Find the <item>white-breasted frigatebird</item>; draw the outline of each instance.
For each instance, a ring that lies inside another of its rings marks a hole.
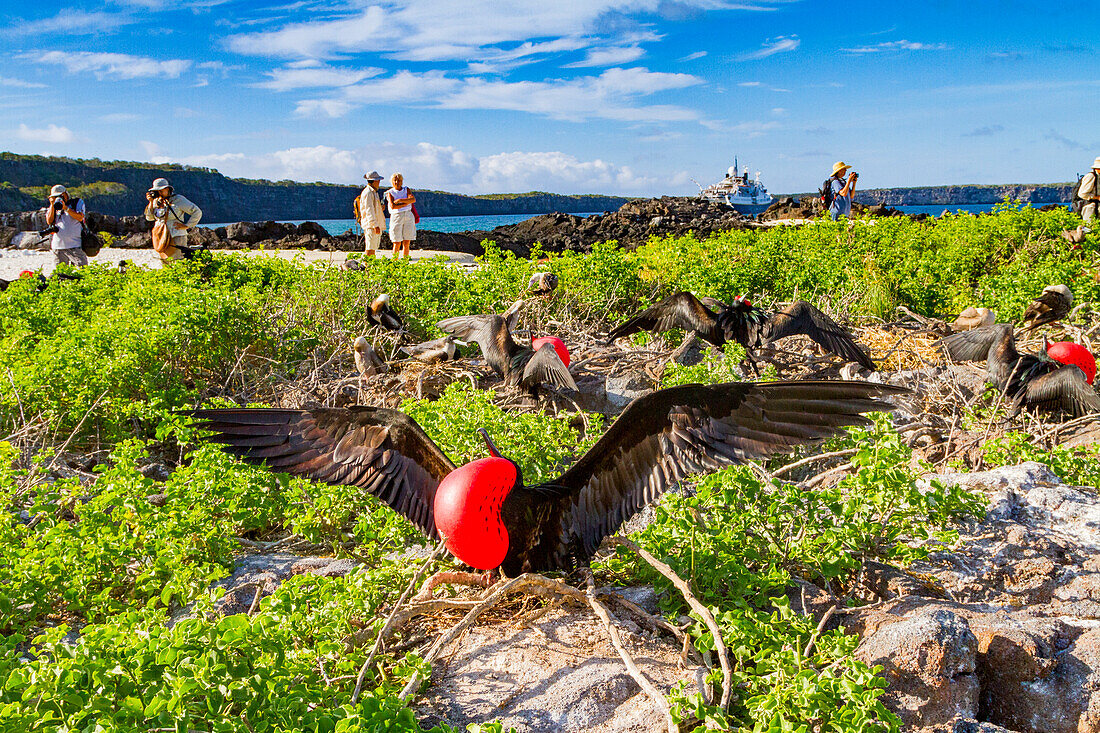
[[[867,354],[860,349],[851,334],[821,311],[805,301],[798,301],[779,311],[770,314],[754,306],[745,297],[737,297],[732,306],[712,298],[700,299],[688,292],[680,291],[627,320],[609,333],[607,342],[645,330],[666,331],[675,328],[694,331],[702,338],[719,348],[729,341],[735,341],[745,347],[751,360],[751,352],[784,338],[801,334],[807,336],[823,348],[849,362],[856,362],[866,369],[875,370],[876,366]]]
[[[626,520],[685,478],[783,452],[839,434],[845,427],[869,423],[864,413],[891,409],[883,397],[908,393],[908,389],[864,382],[793,381],[764,383],[691,384],[657,391],[632,402],[599,441],[559,477],[541,484],[525,485],[519,466],[501,455],[485,431],[480,429],[490,455],[457,467],[410,416],[396,410],[372,407],[292,409],[255,408],[195,410],[187,413],[201,421],[196,426],[215,432],[205,440],[225,445],[230,453],[269,468],[321,482],[358,487],[394,508],[432,538],[442,536],[455,557],[478,570],[500,569],[506,574],[572,569],[588,564],[604,538],[616,532]]]
[[[1013,325],[1009,324],[995,324],[958,333],[935,342],[950,359],[957,361],[985,361],[987,381],[1013,400],[1017,410],[1023,407],[1035,407],[1049,411],[1062,410],[1077,416],[1100,411],[1100,398],[1090,383],[1083,367],[1069,361],[1059,350],[1054,355],[1068,361],[1060,361],[1045,352],[1037,354],[1020,354],[1016,347]]]

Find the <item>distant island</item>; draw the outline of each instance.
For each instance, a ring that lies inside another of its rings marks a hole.
[[[1067,203],[1072,199],[1073,182],[1039,184],[969,184],[889,188],[857,189],[854,200],[865,205],[915,206],[994,204],[1002,201],[1006,198],[1032,204]],[[806,196],[818,196],[817,192],[787,195],[797,199]]]
[[[167,177],[178,191],[201,206],[206,222],[258,221],[263,220],[352,219],[352,203],[362,186],[228,178],[214,169],[181,165],[75,159],[14,154],[0,152],[0,212],[30,211],[44,206],[49,188],[59,182],[85,201],[89,209],[112,216],[139,215],[145,206],[145,193],[155,177]],[[541,192],[474,196],[419,189],[410,181],[417,195],[417,209],[422,216],[455,216],[508,214],[583,213],[614,211],[630,200],[626,197],[597,195],[564,195]]]
[[[173,164],[161,164],[25,155],[0,152],[0,212],[33,211],[43,206],[50,186],[61,182],[74,194],[84,199],[91,210],[117,217],[140,214],[145,204],[144,194],[154,178],[166,177],[183,193],[202,207],[206,222],[281,220],[351,219],[353,202],[360,186],[228,178],[214,169]],[[417,191],[419,213],[423,216],[451,216],[561,213],[591,213],[616,211],[632,198],[602,195],[563,195],[537,191],[517,194],[464,195],[412,187]],[[889,206],[993,204],[1008,198],[1035,204],[1062,203],[1070,201],[1073,183],[1042,184],[950,185],[857,190],[856,201],[867,205],[882,204]],[[817,193],[790,194],[796,198]]]

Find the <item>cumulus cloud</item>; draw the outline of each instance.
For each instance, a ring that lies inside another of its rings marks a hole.
[[[344,68],[318,64],[316,65],[290,65],[267,72],[269,80],[254,84],[254,86],[279,91],[287,91],[308,88],[337,88],[351,85],[384,72],[380,68]]]
[[[0,36],[9,37],[18,37],[32,35],[64,35],[68,36],[87,35],[99,35],[116,31],[121,27],[135,22],[134,16],[124,13],[112,13],[100,11],[89,12],[67,7],[56,16],[35,20],[22,19],[9,22],[0,32]]]
[[[794,51],[800,46],[800,40],[798,36],[794,35],[790,36],[779,36],[773,39],[769,39],[762,44],[760,49],[742,54],[739,58],[742,60],[756,60],[766,58],[779,53]]]
[[[560,151],[515,151],[476,156],[450,146],[441,146],[425,142],[410,144],[385,142],[356,150],[320,146],[291,148],[261,155],[230,153],[186,157],[175,162],[216,168],[226,175],[277,180],[322,181],[355,184],[361,183],[364,171],[376,169],[387,175],[402,171],[410,186],[469,193],[518,192],[533,190],[551,190],[566,193],[612,192],[642,193],[668,189],[688,182],[686,172],[674,172],[666,175],[640,174],[631,168],[601,159],[584,160]],[[154,162],[164,162],[161,150],[154,145]]]
[[[44,128],[32,128],[24,124],[20,124],[16,134],[19,139],[32,142],[56,144],[74,143],[77,139],[74,133],[68,128],[54,124],[50,124]]]
[[[51,51],[43,53],[23,54],[22,59],[45,65],[61,65],[72,74],[91,73],[98,79],[114,79],[127,80],[145,78],[177,78],[192,65],[192,61],[180,59],[168,59],[160,60],[151,58],[118,53],[74,52]]]
[[[877,44],[850,48],[841,48],[842,51],[853,54],[867,54],[889,52],[912,51],[938,51],[947,50],[951,48],[943,43],[929,43],[915,42],[904,40],[882,42]]]

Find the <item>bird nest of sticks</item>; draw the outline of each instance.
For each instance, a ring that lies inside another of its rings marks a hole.
[[[674,719],[667,698],[638,665],[624,643],[616,613],[628,614],[642,627],[654,633],[672,635],[682,644],[684,658],[691,656],[711,668],[714,659],[721,671],[720,692],[714,696],[723,709],[728,709],[733,694],[731,657],[712,612],[693,595],[688,584],[668,565],[624,537],[611,537],[609,541],[634,553],[670,581],[683,597],[685,602],[707,627],[715,644],[714,654],[703,657],[698,654],[685,630],[666,619],[652,614],[610,589],[597,589],[591,570],[584,568],[585,589],[542,575],[529,573],[513,578],[502,578],[479,595],[440,597],[433,594],[434,588],[443,583],[485,578],[465,573],[441,573],[420,584],[426,573],[443,551],[442,541],[420,567],[390,611],[380,630],[362,629],[347,639],[348,650],[367,644],[374,635],[373,645],[360,670],[352,697],[353,704],[361,695],[368,670],[372,668],[380,654],[420,649],[426,665],[432,665],[468,629],[479,623],[529,623],[554,608],[569,606],[589,608],[601,622],[610,642],[632,678],[662,712],[668,731],[674,733],[681,729]],[[416,694],[424,681],[418,672],[412,675],[400,695],[403,700]]]

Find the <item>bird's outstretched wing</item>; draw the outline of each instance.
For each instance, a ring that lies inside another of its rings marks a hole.
[[[1091,413],[1100,412],[1100,398],[1092,385],[1088,384],[1085,373],[1076,365],[1064,365],[1028,382],[1021,396],[1024,405],[1033,406],[1046,411],[1063,411],[1078,417]]]
[[[891,409],[880,397],[909,393],[908,389],[864,382],[816,381],[732,383],[709,386],[694,384],[662,390],[633,401],[600,440],[558,479],[536,488],[558,492],[567,505],[561,516],[560,553],[575,546],[590,558],[605,536],[615,532],[624,522],[687,475],[713,471],[759,457],[765,457],[839,434],[844,427],[868,423],[863,413]]]
[[[856,362],[866,369],[873,370],[877,368],[868,355],[860,349],[851,333],[814,306],[804,301],[798,301],[775,313],[769,318],[765,331],[765,344],[798,334],[805,335],[826,350],[841,357],[847,362]]]
[[[499,333],[505,326],[501,315],[477,315],[463,316],[446,319],[437,323],[437,327],[446,333],[463,340],[476,342],[481,349],[483,355],[487,357],[495,350],[499,350],[498,337]]]
[[[996,324],[989,326],[981,327],[958,333],[941,339],[935,342],[935,346],[953,361],[986,361],[992,348],[1003,340],[1006,335],[1012,336],[1013,327],[1009,324]]]
[[[350,408],[318,408],[303,410],[257,408],[201,409],[186,413],[200,421],[197,426],[215,432],[204,440],[225,445],[227,450],[251,463],[264,464],[270,469],[330,484],[356,486],[373,495],[416,524],[426,535],[436,537],[433,513],[435,492],[440,482],[455,466],[413,419],[400,411],[361,406]]]
[[[575,392],[579,390],[572,376],[552,345],[545,342],[531,357],[524,367],[522,381],[523,383],[550,384],[558,388],[567,388]]]
[[[619,338],[643,331],[665,331],[675,328],[695,331],[705,337],[715,331],[717,323],[716,314],[708,308],[690,292],[681,291],[654,305],[629,319],[612,330],[606,340],[609,344]]]
[[[444,348],[448,343],[453,341],[453,337],[449,336],[415,344],[406,344],[399,347],[399,350],[412,357],[417,358],[423,358],[428,355],[434,354]]]

